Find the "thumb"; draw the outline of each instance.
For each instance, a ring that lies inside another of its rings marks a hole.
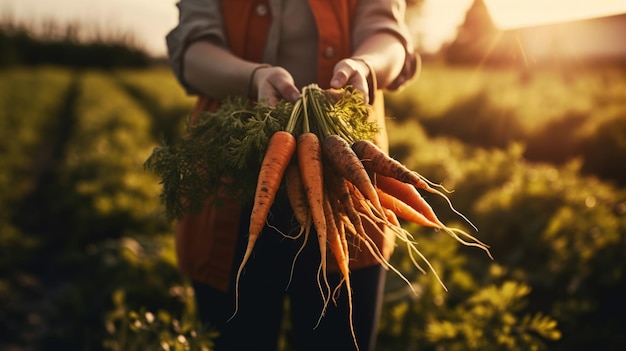
[[[335,89],[341,88],[345,86],[348,80],[349,76],[347,72],[343,69],[340,68],[336,70],[335,71],[331,79],[330,84],[331,88],[337,88]]]

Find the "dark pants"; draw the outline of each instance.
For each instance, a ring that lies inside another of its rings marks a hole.
[[[220,335],[216,341],[215,351],[236,350],[278,350],[277,344],[282,322],[285,297],[289,297],[293,344],[297,350],[356,350],[349,326],[349,314],[345,284],[336,303],[330,302],[324,316],[320,319],[323,308],[323,302],[317,279],[320,256],[315,231],[310,234],[304,250],[297,258],[291,283],[289,279],[295,254],[303,242],[303,236],[297,240],[286,238],[282,234],[294,235],[290,207],[282,203],[274,206],[268,222],[282,232],[266,227],[256,243],[252,257],[246,265],[240,280],[238,300],[240,308],[233,317],[235,298],[234,285],[236,272],[245,250],[250,209],[245,209],[242,218],[240,238],[231,281],[231,289],[226,293],[194,281],[194,286],[200,318],[205,323],[218,329]],[[353,295],[353,321],[359,349],[363,351],[374,350],[386,270],[378,265],[351,271],[351,280]],[[338,285],[340,274],[329,273],[331,289]]]

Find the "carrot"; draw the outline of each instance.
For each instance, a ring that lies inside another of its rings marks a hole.
[[[296,239],[304,233],[304,236],[302,244],[296,253],[293,262],[287,287],[291,284],[296,261],[308,241],[311,225],[311,219],[307,202],[306,193],[303,185],[299,168],[297,162],[292,162],[287,168],[285,175],[285,180],[287,196],[294,213],[294,216],[300,227],[298,234],[291,238]]]
[[[319,139],[317,135],[311,132],[304,132],[297,138],[297,157],[301,175],[314,227],[317,233],[320,252],[320,264],[319,271],[321,274],[327,290],[330,291],[330,287],[328,282],[326,269],[327,265],[327,226],[324,211],[324,204],[322,150]],[[321,282],[320,285],[320,290],[322,290]]]
[[[377,226],[382,222],[387,228],[391,229],[395,236],[407,245],[409,255],[416,268],[425,274],[426,272],[419,264],[413,255],[414,252],[424,260],[434,274],[436,278],[446,291],[447,289],[430,263],[426,258],[416,247],[416,245],[413,241],[412,235],[402,228],[395,215],[391,213],[391,209],[386,208],[384,212],[385,219],[376,217],[361,199],[362,195],[353,187],[351,187],[351,193],[355,206],[360,213],[362,217],[371,223],[373,228],[379,229],[380,235],[385,235],[384,230]],[[400,278],[404,280],[415,294],[417,293],[413,286],[405,276],[397,269],[386,261],[379,250],[379,259],[385,262],[386,266],[396,273]],[[373,253],[376,246],[372,239],[368,236],[363,237],[359,237]]]
[[[427,273],[417,262],[413,256],[413,251],[417,252],[432,269],[425,257],[417,250],[410,234],[400,226],[396,216],[388,209],[384,209],[383,218],[377,217],[363,200],[363,196],[351,183],[347,182],[346,183],[350,190],[352,201],[359,216],[371,224],[369,227],[383,237],[387,235],[384,229],[385,227],[391,229],[395,236],[405,243],[409,249],[409,254],[414,264],[422,273]],[[361,235],[355,232],[356,238],[362,242],[370,252],[385,269],[389,269],[396,273],[401,279],[405,281],[411,290],[417,295],[415,288],[411,282],[395,267],[389,262],[385,258],[372,238],[370,234]],[[438,280],[441,281],[435,272]]]
[[[448,227],[439,220],[431,206],[425,201],[413,186],[390,177],[385,177],[377,173],[376,178],[377,189],[383,206],[392,210],[398,216],[404,219],[420,225],[443,230],[462,243],[469,246],[476,246],[486,251],[489,256],[492,257],[487,245],[481,242],[473,236],[459,229]],[[460,233],[474,242],[469,242],[459,237]]]
[[[348,255],[342,242],[337,224],[331,203],[327,200],[325,200],[323,205],[324,205],[325,216],[327,225],[327,232],[328,244],[342,274],[345,280],[349,276],[348,259]]]
[[[386,260],[384,256],[380,251],[370,235],[358,236],[357,238],[363,242],[372,254],[382,264],[385,269],[389,269],[396,273],[401,279],[405,281],[411,290],[417,295],[417,291],[413,285],[399,270]],[[384,211],[387,218],[385,225],[393,231],[396,236],[404,242],[411,248],[413,244],[408,238],[408,233],[402,229],[397,221],[392,218],[396,216],[389,217],[389,211]],[[379,227],[380,221],[365,213],[361,213],[364,219],[370,223],[372,229],[378,232],[378,235],[386,236],[384,228]],[[416,266],[421,272],[425,273],[425,270],[421,267],[413,260]]]
[[[335,222],[336,222],[339,234],[340,239],[343,246],[343,249],[346,254],[346,260],[349,261],[349,249],[347,240],[346,227],[346,223],[342,221],[342,213],[338,212],[336,212],[335,218]],[[333,212],[335,212],[334,209]]]
[[[386,210],[386,214],[389,221],[392,225],[390,228],[396,233],[396,237],[400,238],[406,244],[409,249],[408,252],[413,263],[420,271],[425,272],[419,265],[412,254],[413,251],[417,252],[424,261],[430,266],[426,258],[419,252],[415,246],[413,236],[402,228],[401,227],[397,217],[410,221],[417,224],[429,227],[438,228],[440,227],[436,224],[431,222],[420,213],[401,201],[379,190],[379,196]]]
[[[358,140],[352,144],[352,148],[361,160],[365,168],[384,176],[391,177],[420,189],[439,195],[445,199],[451,209],[468,223],[476,230],[477,229],[468,218],[455,209],[447,196],[440,191],[435,189],[428,184],[424,177],[413,171],[408,168],[400,162],[390,156],[371,141],[365,140]]]
[[[287,168],[284,176],[286,186],[287,196],[297,222],[301,227],[301,233],[308,224],[310,218],[306,195],[302,181],[300,171],[297,163],[293,162]]]
[[[363,164],[348,142],[343,138],[337,135],[330,135],[325,138],[322,146],[324,154],[332,165],[342,176],[355,185],[358,190],[371,202],[378,211],[382,214],[383,210],[372,182]]]
[[[352,290],[350,280],[350,276],[348,260],[348,254],[345,250],[346,248],[343,242],[338,228],[330,201],[326,200],[324,204],[325,217],[327,221],[328,239],[328,243],[336,260],[346,286],[348,300],[349,316],[349,321],[352,337],[355,345],[358,351],[358,345],[354,329],[353,321]],[[341,285],[341,282],[337,288],[338,290]]]
[[[371,233],[368,233],[365,229],[362,218],[363,218],[372,224],[371,228],[379,233],[378,234],[384,237],[385,233],[380,226],[381,223],[387,225],[387,218],[381,218],[372,211],[370,202],[366,202],[362,194],[356,189],[352,183],[345,181],[345,185],[349,188],[350,198],[349,204],[352,208],[346,212],[348,227],[352,232],[356,240],[364,244],[373,257],[386,269],[391,269],[396,271],[386,259],[374,241],[371,237]],[[349,215],[348,212],[355,212]],[[358,229],[355,223],[360,227]]]
[[[352,200],[352,202],[357,212],[361,214],[365,214],[371,219],[376,221],[381,222],[381,216],[384,217],[384,214],[378,214],[371,210],[372,205],[365,200],[365,198],[357,188],[350,182],[346,181],[345,183],[349,190]]]
[[[442,228],[438,223],[434,223],[423,214],[399,199],[385,192],[381,189],[377,187],[378,195],[383,206],[393,212],[396,216],[419,225],[432,228]]]
[[[346,214],[358,233],[364,235],[365,233],[361,219],[352,200],[352,196],[346,179],[337,173],[332,165],[328,165],[331,167],[325,167],[325,185],[330,196],[334,197],[340,203],[344,213]]]
[[[388,220],[392,225],[397,226],[401,226],[400,222],[399,221],[395,212],[388,208],[385,209],[385,214]]]
[[[251,255],[255,244],[263,229],[270,209],[274,201],[276,193],[279,187],[285,171],[294,153],[296,146],[296,142],[295,138],[291,133],[284,131],[277,131],[270,138],[266,152],[262,162],[257,181],[257,185],[254,198],[253,208],[251,213],[247,246],[244,256],[237,273],[236,282],[236,295],[238,295],[239,280],[244,267]],[[238,309],[238,301],[236,301],[235,314]]]
[[[429,221],[443,226],[443,225],[430,205],[421,195],[413,185],[400,181],[392,177],[385,176],[380,174],[376,174],[375,179],[376,185],[379,189],[388,194],[405,203],[426,217]]]
[[[371,253],[383,267],[388,268],[388,263],[384,258],[377,246],[372,242],[363,225],[361,216],[353,199],[358,194],[351,194],[351,189],[355,189],[353,185],[340,175],[328,169],[333,167],[325,167],[325,183],[330,197],[335,198],[338,203],[339,210],[333,211],[339,216],[339,220],[347,225],[357,239],[363,242]],[[361,197],[359,200],[359,208],[366,208],[362,201],[366,201]],[[371,216],[375,216],[374,212],[370,212]],[[359,191],[358,196],[361,196]]]
[[[425,190],[429,190],[430,186],[426,184],[422,176],[409,169],[400,162],[390,156],[371,141],[367,140],[358,140],[353,143],[351,147],[358,156],[366,168],[384,176],[392,177],[406,183]]]
[[[395,212],[389,208],[385,208],[385,213],[387,218],[389,222],[392,226],[392,230],[396,233],[396,236],[406,243],[409,249],[408,251],[412,261],[416,267],[423,273],[427,273],[417,262],[414,258],[412,254],[411,250],[417,250],[412,240],[412,236],[407,232],[401,228],[401,225]],[[422,257],[426,262],[426,259],[423,255]]]

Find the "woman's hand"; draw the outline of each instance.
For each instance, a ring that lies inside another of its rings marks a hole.
[[[369,87],[367,79],[371,73],[369,67],[363,60],[359,59],[348,58],[340,61],[334,66],[334,73],[330,83],[331,88],[340,89],[350,84],[363,93],[366,103],[369,102]]]
[[[299,98],[300,92],[295,85],[294,80],[290,73],[282,67],[272,66],[259,66],[253,73],[250,79],[250,96],[255,98],[259,101],[266,100],[270,106],[275,106],[278,101],[283,99],[294,102]]]

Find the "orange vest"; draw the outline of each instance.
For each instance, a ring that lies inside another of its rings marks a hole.
[[[192,279],[225,291],[228,289],[231,270],[233,264],[239,223],[242,207],[232,199],[224,199],[223,207],[206,206],[199,214],[189,214],[179,221],[176,231],[176,248],[178,263],[182,273]],[[323,88],[327,88],[333,73],[333,69],[338,61],[351,55],[351,35],[352,16],[357,0],[308,0],[318,28],[318,84]],[[226,35],[231,50],[238,56],[254,62],[261,62],[271,21],[268,0],[222,0],[222,9]],[[203,110],[216,109],[220,102],[207,97],[199,97],[192,113],[194,115]],[[376,240],[388,259],[394,244],[383,244],[389,241],[381,237]],[[364,266],[377,263],[370,255],[361,255],[362,259],[355,261],[354,266]],[[376,91],[377,97],[373,113],[383,113],[384,109],[381,91]],[[329,261],[329,269],[337,268]]]

